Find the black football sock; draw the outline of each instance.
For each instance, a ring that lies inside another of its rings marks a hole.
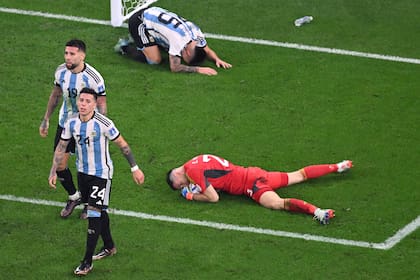
[[[58,179],[69,195],[72,195],[76,193],[76,191],[77,191],[73,181],[72,175],[70,169],[66,168],[66,169],[59,171],[56,172]]]
[[[89,217],[88,220],[88,230],[87,235],[86,250],[84,258],[84,262],[85,261],[91,264],[94,251],[96,247],[97,241],[101,232],[101,218],[99,217]]]
[[[107,212],[106,211],[102,211],[101,214],[101,221],[102,219],[101,226],[101,236],[104,243],[104,247],[107,249],[111,249],[114,247],[114,243],[112,237],[110,229],[109,217]]]
[[[128,44],[130,45],[124,46],[123,45],[122,49],[127,56],[132,59],[139,62],[143,63],[147,63],[146,57],[145,56],[142,51],[137,50],[137,48],[132,44]]]

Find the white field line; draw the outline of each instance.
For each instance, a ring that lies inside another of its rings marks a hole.
[[[308,234],[304,234],[282,231],[229,224],[206,221],[194,220],[187,218],[182,218],[160,215],[156,215],[138,212],[114,209],[110,208],[109,212],[113,214],[143,219],[192,225],[207,227],[211,228],[245,232],[257,234],[271,235],[275,236],[292,238],[336,244],[384,250],[388,250],[394,246],[407,236],[416,230],[420,225],[420,216],[404,227],[391,237],[380,243],[376,243],[333,238]],[[12,196],[14,195],[0,195],[0,199],[4,200],[42,205],[64,207],[66,203],[63,203],[52,201]]]
[[[339,49],[305,45],[293,43],[272,41],[252,38],[248,38],[216,34],[206,33],[205,35],[209,38],[230,41],[262,45],[273,46],[287,48],[310,51],[333,54],[367,58],[397,62],[416,64],[420,64],[420,59],[378,54],[372,53],[368,53]],[[22,10],[4,7],[0,7],[0,12],[42,17],[89,23],[104,25],[111,25],[110,21],[91,19],[88,18],[48,13],[36,11]],[[128,27],[125,23],[122,27]]]

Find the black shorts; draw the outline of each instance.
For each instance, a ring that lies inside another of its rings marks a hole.
[[[107,209],[109,204],[111,188],[111,180],[109,180],[90,175],[85,174],[78,171],[78,186],[81,193],[82,199],[82,203],[88,203],[89,206],[103,210]]]
[[[62,127],[58,125],[57,128],[54,143],[54,152],[61,138],[62,130],[63,132],[63,127]],[[66,149],[66,153],[70,153],[74,154],[75,152],[75,141],[72,137]]]
[[[128,21],[128,27],[130,34],[133,39],[135,44],[138,49],[142,50],[146,47],[152,46],[157,44],[155,40],[149,33],[146,28],[146,27],[143,22],[143,14],[144,10],[140,10],[131,16]]]

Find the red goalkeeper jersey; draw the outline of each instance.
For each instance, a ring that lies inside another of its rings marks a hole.
[[[185,172],[191,183],[198,184],[203,192],[204,192],[210,184],[218,191],[223,191],[227,193],[237,195],[244,194],[247,186],[253,183],[253,180],[248,180],[248,169],[241,166],[235,165],[224,159],[214,155],[198,155],[184,164]]]

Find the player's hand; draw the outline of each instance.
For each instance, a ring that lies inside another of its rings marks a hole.
[[[48,180],[49,182],[50,187],[54,189],[56,189],[56,185],[57,175],[55,174],[51,175],[50,175]]]
[[[218,74],[216,70],[212,68],[208,67],[197,67],[197,73],[206,75],[211,76],[216,75]]]
[[[145,177],[143,172],[139,169],[137,170],[133,172],[132,171],[132,176],[135,183],[139,185],[143,184],[144,182],[144,177]]]
[[[193,200],[193,194],[190,189],[186,186],[181,189],[181,194],[185,199],[189,200]]]
[[[43,119],[39,128],[39,132],[41,137],[46,137],[48,135],[49,121],[50,120],[44,119]]]
[[[218,58],[215,62],[216,66],[219,68],[221,67],[225,69],[231,68],[232,66],[231,64],[219,59]]]

